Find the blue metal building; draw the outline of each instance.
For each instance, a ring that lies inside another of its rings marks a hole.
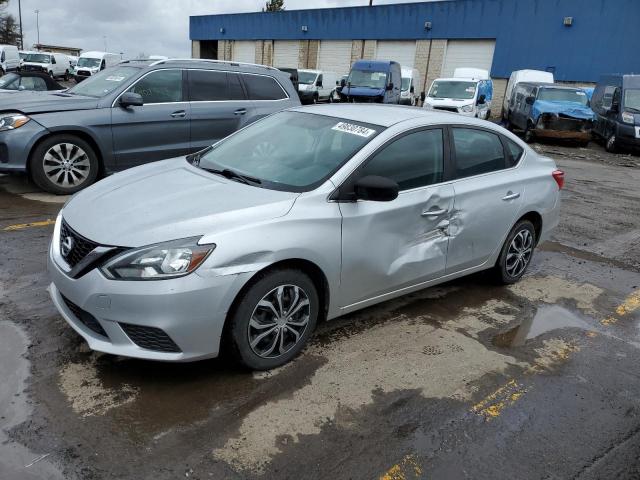
[[[262,48],[257,41],[308,41],[313,51],[312,41],[347,40],[354,41],[398,41],[445,40],[449,42],[467,40],[495,40],[490,66],[492,78],[507,78],[513,70],[528,68],[552,71],[558,81],[595,82],[602,73],[617,72],[640,72],[640,61],[634,33],[640,19],[640,0],[447,0],[441,1],[327,9],[293,10],[271,13],[252,13],[194,16],[190,18],[190,37],[195,46],[204,45],[217,46],[217,57],[241,55],[240,45],[234,50],[229,46],[234,42],[250,41]],[[415,54],[418,64],[420,48]],[[250,58],[250,48],[245,57]],[[226,47],[231,53],[222,52]]]

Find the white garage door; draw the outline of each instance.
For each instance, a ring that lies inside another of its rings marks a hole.
[[[413,68],[415,59],[416,43],[415,41],[378,41],[376,49],[376,59],[381,60],[390,60],[398,62],[402,67],[409,68]]]
[[[255,63],[255,41],[235,41],[233,45],[233,60],[239,62],[251,63]]]
[[[299,41],[274,41],[273,66],[276,67],[298,68],[298,63]]]
[[[340,76],[348,74],[351,66],[351,55],[352,41],[323,41],[320,42],[318,62],[318,69],[330,72],[334,72]]]
[[[484,69],[490,72],[492,64],[495,46],[495,40],[448,40],[446,48],[441,77],[452,77],[455,69],[459,67],[467,67]]]

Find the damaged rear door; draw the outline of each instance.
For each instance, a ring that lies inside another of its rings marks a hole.
[[[447,233],[449,215],[453,207],[453,188],[450,183],[442,183],[445,176],[445,167],[448,151],[443,140],[445,132],[442,128],[427,128],[409,132],[389,142],[358,168],[347,182],[372,175],[389,178],[399,183],[400,191],[397,199],[387,202],[362,201],[339,203],[343,218],[342,233],[342,267],[340,295],[340,307],[346,307],[406,287],[441,276],[445,269],[448,240]]]

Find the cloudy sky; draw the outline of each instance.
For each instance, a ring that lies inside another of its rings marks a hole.
[[[22,13],[24,44],[28,48],[37,41],[35,9],[39,10],[40,43],[77,47],[86,50],[105,50],[118,53],[123,52],[128,57],[135,57],[142,52],[148,55],[164,55],[178,57],[190,56],[190,43],[188,37],[189,15],[248,12],[259,11],[264,4],[264,0],[22,0]],[[308,8],[312,2],[314,8],[366,5],[369,0],[285,0],[285,7],[290,10]],[[17,17],[18,0],[10,0],[8,10]],[[407,2],[420,0],[374,0],[374,4]]]

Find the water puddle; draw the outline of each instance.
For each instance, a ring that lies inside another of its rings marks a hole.
[[[567,328],[578,328],[586,330],[593,330],[593,327],[580,317],[567,309],[557,305],[551,305],[549,306],[540,306],[535,315],[524,320],[523,323],[506,332],[499,334],[494,337],[492,342],[495,346],[502,347],[515,347],[524,345],[527,340],[535,338],[547,332],[558,329]]]

